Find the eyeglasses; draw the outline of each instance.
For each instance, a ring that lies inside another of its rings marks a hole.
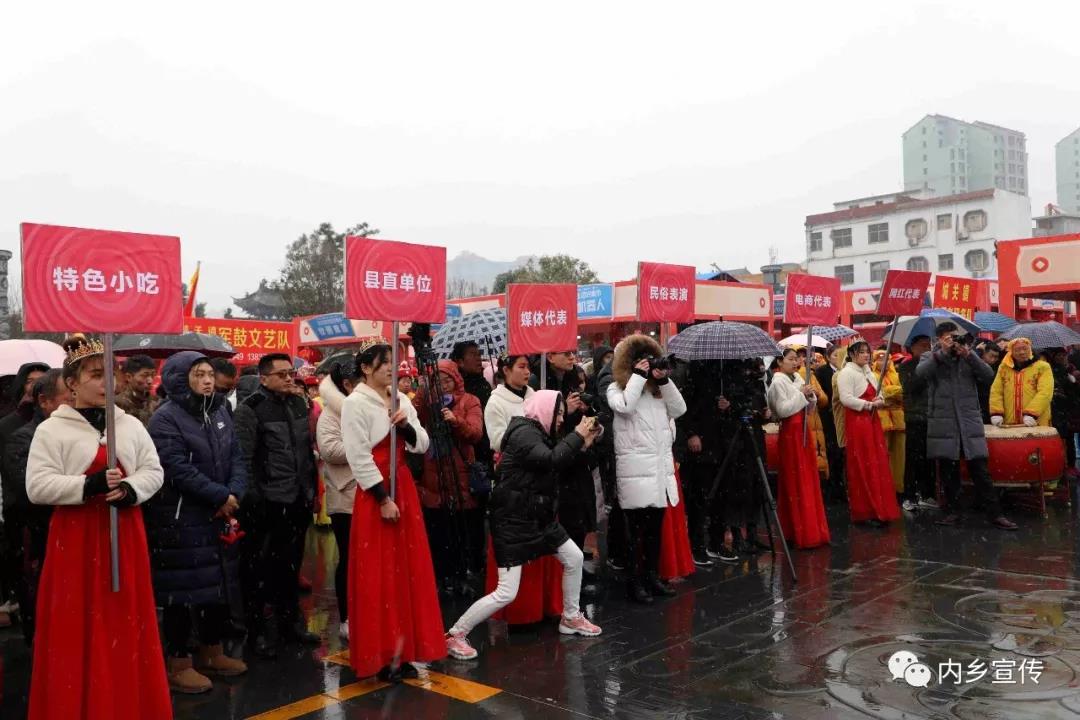
[[[292,370],[280,370],[272,372],[266,374],[267,377],[277,377],[283,380],[289,379],[295,377],[296,373]]]

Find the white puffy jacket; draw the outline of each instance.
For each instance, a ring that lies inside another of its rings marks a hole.
[[[613,424],[618,498],[622,509],[675,506],[679,503],[672,448],[675,438],[675,420],[686,412],[687,406],[678,388],[670,381],[660,386],[660,398],[646,391],[646,379],[637,374],[632,374],[622,389],[614,382],[607,388],[607,401],[614,414]]]

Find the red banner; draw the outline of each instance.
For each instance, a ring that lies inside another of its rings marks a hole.
[[[21,228],[24,329],[33,332],[180,333],[183,326],[183,303],[180,261],[180,241],[177,237],[22,223]]]
[[[882,287],[877,306],[877,315],[919,315],[924,305],[925,298],[931,275],[928,271],[888,270]]]
[[[966,278],[936,275],[933,307],[945,309],[972,320],[977,306],[978,296],[978,281],[972,278]]]
[[[659,263],[639,262],[638,271],[638,287],[637,298],[638,320],[642,322],[666,322],[689,323],[695,319],[696,283],[696,272],[694,267]]]
[[[802,325],[831,326],[836,324],[840,310],[840,282],[838,278],[803,274],[787,275],[784,314],[784,323],[792,325]]]
[[[509,284],[507,291],[507,333],[508,349],[511,354],[530,354],[577,349],[577,286],[573,284]]]
[[[359,237],[347,237],[345,248],[345,311],[348,318],[429,323],[440,323],[446,321],[446,248]]]
[[[215,335],[234,347],[236,354],[231,360],[234,364],[241,365],[255,364],[264,355],[270,353],[285,353],[292,357],[296,355],[295,327],[292,323],[224,318],[209,318],[187,317],[184,321],[184,332],[194,332]]]

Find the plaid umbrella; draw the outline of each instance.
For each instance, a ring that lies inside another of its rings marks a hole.
[[[114,347],[115,355],[129,355],[143,354],[159,360],[182,351],[196,351],[208,357],[223,357],[230,358],[236,354],[236,350],[217,335],[190,332],[178,335],[146,334],[123,335],[117,338]]]
[[[1013,318],[998,312],[984,311],[975,312],[974,319],[975,323],[986,332],[999,333],[1009,330],[1019,323]]]
[[[919,316],[902,316],[884,328],[883,337],[888,338],[895,323],[896,333],[893,342],[903,346],[909,346],[912,338],[920,336],[935,338],[937,326],[947,322],[953,322],[960,330],[973,335],[981,332],[981,328],[976,324],[957,314],[940,308],[929,308],[922,310]]]
[[[755,326],[740,322],[722,321],[716,321],[691,326],[669,339],[667,351],[681,359],[689,361],[706,360],[737,360],[758,357],[780,355],[780,350],[776,343],[766,332]]]
[[[482,355],[494,356],[507,352],[506,327],[506,311],[502,308],[490,308],[473,312],[449,320],[439,328],[432,341],[432,348],[441,359],[448,359],[455,344],[462,342],[476,342],[479,346]]]
[[[1080,344],[1080,334],[1056,321],[1047,321],[1045,322],[1018,324],[1003,333],[1002,338],[1010,339],[1025,337],[1031,340],[1033,349],[1038,350],[1049,348],[1067,347],[1073,345]]]
[[[849,327],[841,325],[834,325],[836,326],[824,327],[813,326],[815,337],[820,337],[831,343],[856,335],[857,331]]]

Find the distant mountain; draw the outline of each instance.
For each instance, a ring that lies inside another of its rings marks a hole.
[[[524,265],[536,256],[523,256],[510,261],[500,261],[490,260],[468,251],[463,251],[447,263],[447,278],[451,296],[478,294],[485,291],[489,292],[497,275]]]

